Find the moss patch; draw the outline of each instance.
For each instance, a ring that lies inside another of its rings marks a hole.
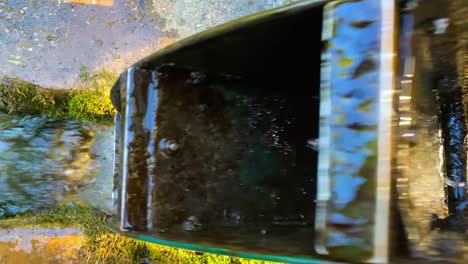
[[[104,123],[110,122],[114,113],[114,109],[109,97],[110,89],[118,77],[115,73],[105,70],[100,70],[83,80],[79,87],[70,90],[60,89],[46,89],[34,84],[19,79],[3,77],[0,81],[0,111],[8,113],[21,114],[46,114],[51,117],[60,118],[67,118]]]
[[[179,249],[147,243],[113,233],[106,228],[107,215],[92,208],[81,204],[60,204],[54,208],[45,210],[38,213],[29,212],[18,215],[12,218],[0,220],[0,229],[10,229],[16,227],[35,227],[80,226],[84,231],[86,238],[85,243],[76,257],[76,263],[114,263],[118,264],[133,263],[178,263],[189,263],[212,264],[218,263],[241,264],[261,264],[266,262],[222,256]]]
[[[114,109],[110,97],[110,90],[117,79],[117,75],[111,72],[105,70],[101,70],[96,73],[86,80],[82,88],[75,89],[70,92],[71,94],[67,107],[69,117],[76,119],[95,121],[106,121],[110,120],[114,113]]]

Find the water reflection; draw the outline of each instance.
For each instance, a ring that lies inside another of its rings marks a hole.
[[[43,228],[29,229],[15,228],[11,230],[0,230],[0,263],[75,263],[71,261],[75,256],[77,251],[84,242],[84,238],[82,232],[79,228]]]

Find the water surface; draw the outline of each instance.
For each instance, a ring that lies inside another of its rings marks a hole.
[[[97,148],[93,145],[95,134],[102,134],[105,128],[90,124],[67,120],[57,120],[41,116],[27,116],[23,117],[0,114],[0,218],[28,210],[36,210],[53,205],[57,202],[61,201],[68,197],[76,194],[84,187],[92,186],[96,180],[96,176],[102,170],[104,158],[97,154],[90,152],[90,148]],[[101,200],[105,202],[105,190],[101,190]]]

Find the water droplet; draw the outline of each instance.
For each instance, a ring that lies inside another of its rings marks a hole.
[[[158,145],[160,150],[163,151],[174,151],[178,150],[179,146],[176,142],[172,140],[162,139],[161,139]]]
[[[187,231],[198,231],[202,229],[202,225],[198,218],[194,216],[189,216],[186,221],[183,222],[183,229]]]
[[[159,79],[167,79],[168,75],[166,72],[158,72],[160,71],[156,72],[156,77]]]
[[[318,151],[319,149],[319,140],[316,138],[312,139],[309,139],[307,142],[307,147],[315,151]]]
[[[170,150],[174,151],[178,149],[178,145],[175,143],[170,143],[168,147]]]
[[[207,105],[203,104],[200,104],[198,107],[199,110],[201,111],[205,111],[207,109]]]
[[[223,213],[225,221],[226,222],[229,224],[238,224],[241,218],[240,212],[236,210],[229,209],[225,209]]]
[[[435,29],[434,34],[441,34],[445,33],[445,32],[449,25],[449,19],[447,18],[441,18],[433,21],[433,22]]]
[[[190,74],[190,82],[194,83],[192,84],[197,84],[201,82],[205,79],[206,75],[204,73],[198,72],[193,72],[191,73]]]

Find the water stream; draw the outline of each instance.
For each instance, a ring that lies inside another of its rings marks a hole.
[[[106,209],[111,207],[106,204],[106,194],[110,204],[110,197],[111,182],[106,182],[104,176],[110,171],[106,169],[112,166],[112,161],[106,153],[112,154],[112,144],[105,144],[107,140],[112,140],[112,130],[106,127],[66,120],[56,120],[42,116],[27,116],[23,117],[0,114],[0,218],[28,210],[35,210],[53,205],[61,200],[78,198],[81,191],[86,191],[87,195],[80,196],[92,199],[99,194],[102,204],[93,203],[95,207]],[[106,193],[105,184],[109,184],[109,192]],[[111,173],[107,178],[112,178]],[[99,153],[95,149],[100,149]]]

